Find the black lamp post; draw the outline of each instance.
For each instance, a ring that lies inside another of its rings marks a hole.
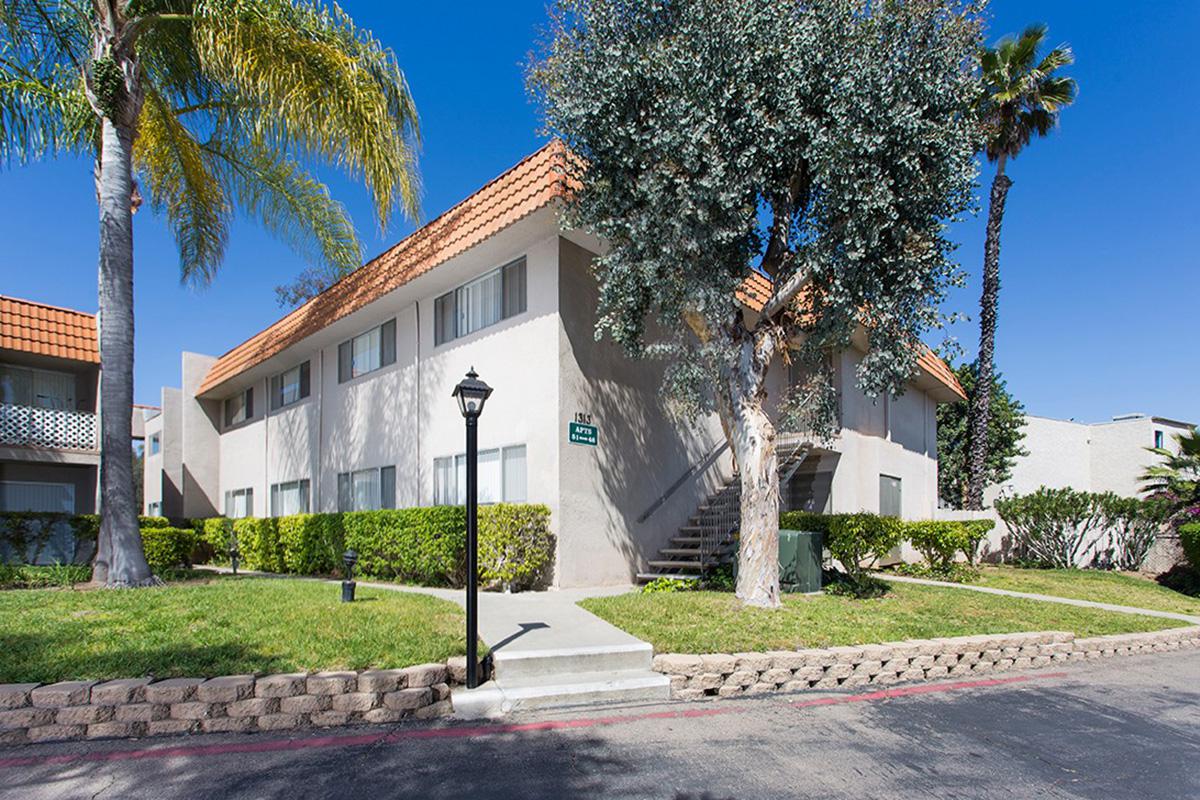
[[[230,558],[232,570],[232,574],[236,577],[239,564],[239,552],[236,533],[231,531],[230,540],[228,551]]]
[[[357,560],[357,552],[351,549],[346,551],[343,555],[343,562],[345,566],[345,578],[342,583],[342,602],[350,602],[354,601],[356,583],[353,579],[353,569]]]
[[[472,689],[478,687],[477,642],[478,634],[477,493],[477,424],[485,402],[492,392],[492,388],[482,381],[472,367],[464,379],[455,388],[452,394],[457,400],[466,425],[466,514],[467,536],[467,587],[466,606],[467,628],[467,687]]]

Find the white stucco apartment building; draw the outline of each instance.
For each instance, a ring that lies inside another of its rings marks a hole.
[[[989,488],[985,498],[989,504],[999,495],[1026,495],[1044,486],[1048,488],[1070,488],[1090,492],[1113,492],[1122,496],[1140,496],[1142,488],[1140,478],[1148,467],[1162,460],[1147,448],[1159,447],[1178,453],[1177,435],[1189,432],[1195,424],[1144,414],[1124,414],[1105,422],[1087,423],[1029,415],[1024,420],[1022,447],[1029,453],[1017,459],[1009,480]]]
[[[631,360],[613,343],[595,341],[597,287],[588,266],[602,244],[586,233],[561,228],[563,148],[552,142],[319,296],[220,357],[183,353],[181,387],[163,390],[163,414],[147,422],[147,436],[159,435],[162,448],[146,460],[146,501],[169,516],[265,515],[462,502],[464,424],[450,391],[472,366],[495,389],[480,420],[480,500],[543,503],[549,507],[558,550],[553,582],[560,587],[627,582],[648,563],[709,496],[730,481],[733,467],[716,417],[687,421],[674,417],[659,397],[660,369],[651,362]],[[830,511],[882,510],[909,518],[931,518],[937,509],[936,406],[963,396],[954,375],[928,351],[907,391],[899,399],[871,401],[854,387],[854,367],[861,354],[852,347],[835,358],[841,391],[841,433],[829,447],[813,452],[796,471],[789,494],[791,505]],[[752,313],[766,301],[770,283],[756,277],[744,286],[743,298]],[[569,442],[568,426],[575,421],[596,426],[596,445]],[[789,375],[781,361],[772,374],[777,400]]]

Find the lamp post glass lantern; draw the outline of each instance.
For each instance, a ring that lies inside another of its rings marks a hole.
[[[478,462],[477,427],[485,403],[493,389],[482,381],[473,367],[455,388],[452,395],[457,400],[466,425],[466,494],[465,502],[467,535],[467,587],[466,606],[467,628],[467,687],[471,689],[478,687],[477,641],[478,636],[477,472]]]

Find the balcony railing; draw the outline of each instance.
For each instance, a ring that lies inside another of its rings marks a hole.
[[[94,451],[98,449],[96,415],[92,413],[5,404],[0,404],[0,445],[50,449],[61,449]]]

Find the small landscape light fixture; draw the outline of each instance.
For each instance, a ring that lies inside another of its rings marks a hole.
[[[342,583],[342,602],[353,602],[354,600],[356,583],[353,579],[353,570],[358,558],[356,551],[352,549],[346,551],[343,555],[343,562],[345,566],[345,577]]]
[[[228,554],[231,562],[232,574],[236,576],[238,569],[240,552],[239,552],[236,533],[231,530],[230,537],[230,542],[228,550]]]
[[[472,367],[465,377],[454,389],[452,395],[457,400],[466,424],[466,492],[467,560],[467,585],[466,604],[467,688],[472,689],[478,687],[478,657],[477,650],[478,628],[478,575],[477,496],[478,446],[477,442],[478,420],[486,400],[492,392],[492,388],[482,381]]]

